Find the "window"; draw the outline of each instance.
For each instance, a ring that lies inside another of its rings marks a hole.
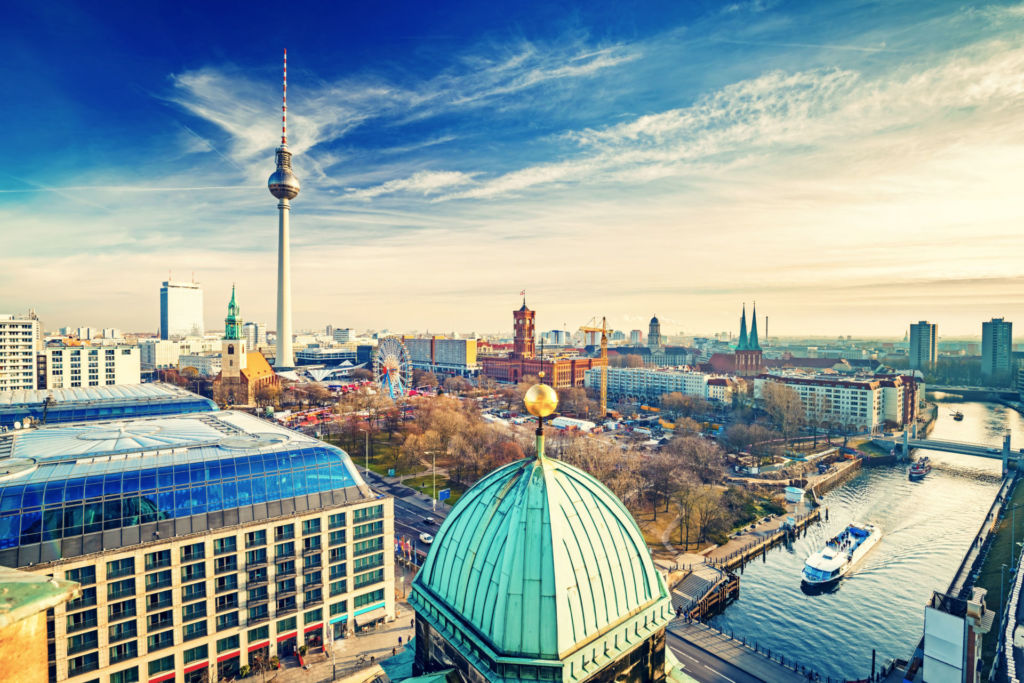
[[[98,669],[98,652],[93,652],[68,659],[68,676],[71,677]]]
[[[278,594],[292,593],[296,591],[296,582],[295,578],[288,578],[277,581],[276,588],[277,595]]]
[[[266,545],[266,530],[260,530],[258,531],[250,532],[245,535],[245,542],[246,548],[258,547]]]
[[[130,578],[114,582],[108,583],[108,600],[114,600],[135,595],[135,582],[134,578]]]
[[[321,549],[321,540],[319,536],[312,536],[314,537],[304,538],[303,541],[303,552],[318,551]]]
[[[236,591],[238,588],[238,579],[237,575],[229,575],[227,576],[221,576],[216,578],[215,585],[215,592],[220,593],[226,591]]]
[[[329,545],[334,546],[339,545],[345,543],[346,539],[346,533],[344,529],[329,532]]]
[[[238,635],[234,635],[225,638],[219,639],[216,644],[218,653],[221,653],[230,650],[238,649],[240,640]]]
[[[151,632],[167,628],[173,625],[173,612],[170,610],[159,613],[152,614],[147,617],[147,631]]]
[[[196,583],[188,585],[182,587],[182,598],[183,602],[186,602],[203,598],[206,596],[206,587],[205,583]]]
[[[303,605],[308,606],[322,602],[322,588],[313,588],[304,592],[304,600]]]
[[[238,611],[217,616],[216,621],[216,630],[220,631],[239,626]]]
[[[314,571],[304,574],[303,579],[303,583],[305,587],[313,586],[314,585],[318,585],[322,583],[322,571]]]
[[[132,641],[121,643],[109,648],[109,664],[115,664],[125,660],[137,658],[138,654],[138,648],[137,641],[133,640]]]
[[[201,618],[206,616],[206,602],[196,602],[182,606],[182,622],[186,622]]]
[[[186,624],[183,629],[183,641],[186,642],[195,638],[204,637],[208,634],[206,620]]]
[[[332,580],[340,578],[347,576],[347,566],[344,562],[343,564],[331,565],[329,568],[329,578]]]
[[[238,605],[238,597],[237,593],[230,593],[232,594],[218,595],[215,600],[216,611],[222,611],[226,609],[236,608]]]
[[[137,637],[136,621],[132,620],[115,624],[108,627],[108,643],[114,643],[123,640]]]
[[[153,635],[147,637],[147,648],[148,652],[153,652],[173,646],[173,630],[169,630]]]
[[[67,650],[68,654],[75,654],[87,650],[96,648],[98,644],[98,632],[94,630],[71,636],[68,640],[68,646]]]
[[[361,595],[355,597],[354,602],[354,608],[357,609],[373,602],[384,600],[384,589],[379,589],[374,591]]]
[[[356,539],[367,538],[365,537],[381,534],[383,533],[383,521],[377,521],[353,527],[353,538]]]
[[[97,613],[96,609],[92,609],[67,615],[67,625],[66,632],[71,633],[89,628],[94,628],[97,623]]]
[[[321,521],[318,517],[314,519],[304,520],[302,522],[302,530],[303,536],[320,533],[321,529]]]
[[[251,550],[246,552],[246,563],[247,567],[251,567],[267,563],[267,551],[264,547],[259,549]]]
[[[268,573],[266,568],[260,568],[248,572],[247,579],[247,585],[255,585],[268,582]]]
[[[247,636],[247,640],[249,644],[262,640],[265,640],[269,638],[269,626],[262,626],[257,628],[249,630]]]
[[[107,562],[107,580],[133,575],[135,573],[134,568],[134,558],[131,557]]]
[[[276,625],[276,633],[279,634],[287,632],[296,629],[297,625],[297,621],[296,617],[289,617],[289,618],[278,621]]]
[[[167,656],[150,662],[148,666],[150,676],[166,671],[174,670],[174,655],[169,655]]]
[[[72,611],[96,605],[96,586],[84,588],[80,597],[66,603],[66,611]]]
[[[383,537],[379,537],[368,540],[358,542],[354,545],[353,552],[354,557],[383,550]]]
[[[200,562],[195,564],[188,565],[181,567],[181,577],[183,583],[189,582],[205,578],[205,564]]]
[[[328,519],[328,526],[332,529],[345,526],[346,522],[345,513],[338,513],[334,514],[331,514]]]
[[[294,542],[286,542],[276,545],[275,550],[275,558],[280,558],[295,556]]]
[[[331,604],[329,608],[330,616],[336,616],[345,613],[347,610],[347,603],[346,599],[336,603]]]
[[[384,562],[384,557],[382,552],[377,554],[356,558],[353,563],[353,571],[356,573],[368,569],[383,566]]]
[[[146,592],[162,589],[170,586],[172,581],[171,570],[166,570],[154,573],[145,575]]]
[[[276,576],[285,576],[295,574],[295,566],[294,561],[289,561],[277,563],[276,568]]]
[[[215,558],[215,573],[234,572],[238,570],[237,561],[237,555],[232,555],[228,556]]]
[[[313,610],[309,611],[304,614],[304,624],[307,625],[322,620],[322,609],[318,609]]]
[[[303,566],[304,570],[322,566],[321,554],[307,556],[303,558]]]
[[[110,604],[108,608],[108,621],[113,621],[136,616],[136,604],[134,599],[128,601]]]
[[[172,602],[172,595],[170,590],[169,590],[158,593],[148,594],[146,597],[146,605],[147,613],[158,609],[169,607]]]
[[[356,523],[363,521],[383,518],[383,505],[376,505],[369,507],[355,510],[353,514],[353,522]]]
[[[190,562],[205,558],[205,549],[203,543],[196,543],[182,547],[181,552],[181,562]]]
[[[342,580],[340,581],[332,582],[330,585],[330,595],[335,596],[343,594],[347,592],[347,580]]]
[[[297,610],[297,603],[295,597],[291,597],[277,598],[277,613],[280,614]]]
[[[133,667],[118,672],[112,673],[109,679],[109,683],[138,683],[139,679],[138,667]]]
[[[214,555],[218,555],[222,554],[235,552],[237,547],[237,539],[233,536],[215,539],[213,540],[213,549]]]
[[[267,605],[260,605],[258,606],[248,608],[248,612],[247,619],[250,624],[265,620],[269,618],[269,609]]]
[[[145,555],[145,570],[149,571],[157,569],[171,566],[171,555],[170,550],[163,550],[154,552]]]
[[[358,589],[365,586],[381,582],[384,580],[384,573],[383,569],[380,569],[354,576],[353,585],[354,589]]]
[[[268,600],[269,594],[266,586],[263,586],[248,590],[247,603],[253,603]]]
[[[66,579],[72,581],[85,585],[90,585],[95,583],[95,566],[87,566],[66,571],[65,574]]]
[[[184,651],[183,656],[183,664],[187,665],[193,662],[203,660],[208,658],[208,645],[201,645]]]
[[[289,524],[275,527],[275,542],[294,538],[294,524]]]

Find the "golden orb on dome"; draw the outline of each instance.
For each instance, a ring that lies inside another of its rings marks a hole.
[[[524,403],[529,413],[540,418],[546,417],[553,413],[557,407],[558,401],[558,396],[554,389],[548,385],[544,384],[535,384],[526,393],[524,397]]]

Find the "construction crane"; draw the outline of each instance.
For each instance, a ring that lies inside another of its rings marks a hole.
[[[586,325],[579,328],[580,331],[586,333],[600,333],[601,358],[603,362],[601,370],[600,395],[600,414],[602,421],[607,415],[607,373],[608,357],[607,353],[608,341],[608,329],[606,326],[606,319],[602,316],[602,323],[601,327],[596,327],[596,316]]]

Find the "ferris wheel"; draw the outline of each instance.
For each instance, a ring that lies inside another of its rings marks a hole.
[[[410,358],[407,348],[399,337],[391,336],[380,340],[374,357],[373,368],[375,379],[381,389],[387,393],[392,400],[397,399],[407,394],[412,384],[412,370]]]

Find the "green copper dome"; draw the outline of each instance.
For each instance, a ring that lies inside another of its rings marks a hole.
[[[501,680],[518,680],[506,664],[528,661],[532,665],[557,667],[543,677],[566,681],[584,680],[655,634],[673,618],[670,598],[634,519],[613,493],[589,474],[559,461],[548,458],[519,460],[488,475],[465,494],[438,532],[425,563],[414,580],[410,603],[426,619],[478,667],[501,672]]]

